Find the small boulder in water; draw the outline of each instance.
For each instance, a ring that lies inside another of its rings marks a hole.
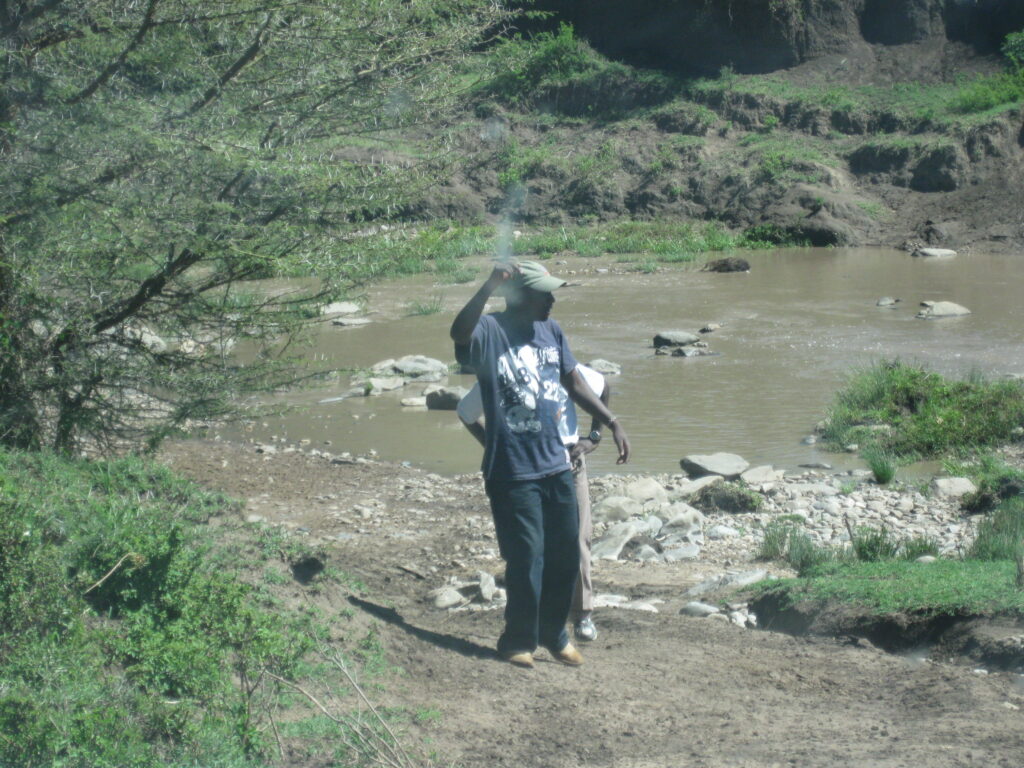
[[[734,257],[727,257],[708,261],[700,271],[719,272],[723,273],[732,272],[750,272],[750,264],[745,259]]]

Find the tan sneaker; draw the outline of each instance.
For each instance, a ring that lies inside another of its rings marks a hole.
[[[534,661],[533,654],[527,651],[503,653],[501,653],[503,659],[516,666],[524,668],[534,668]]]
[[[576,667],[581,666],[584,662],[582,655],[571,643],[567,643],[559,652],[552,652],[553,658],[559,662],[567,665]]]

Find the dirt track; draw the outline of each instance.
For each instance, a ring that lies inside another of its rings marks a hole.
[[[660,597],[659,613],[604,609],[595,615],[602,635],[584,649],[586,666],[572,670],[540,656],[536,670],[520,670],[497,660],[492,649],[501,625],[500,611],[444,613],[426,601],[426,593],[450,576],[469,577],[481,569],[499,573],[480,482],[476,477],[442,478],[391,464],[338,464],[297,452],[269,456],[226,443],[185,443],[168,446],[161,458],[186,476],[247,501],[244,514],[307,529],[311,540],[325,543],[333,562],[367,586],[348,603],[379,626],[389,661],[405,670],[387,683],[383,703],[417,712],[439,711],[441,716],[407,727],[405,743],[436,755],[438,764],[470,766],[611,766],[622,768],[677,766],[1019,766],[1024,764],[1024,677],[1002,673],[980,674],[967,667],[892,656],[859,641],[793,637],[678,615],[683,589],[725,565],[704,560],[667,565],[599,564],[594,571],[597,591]]]

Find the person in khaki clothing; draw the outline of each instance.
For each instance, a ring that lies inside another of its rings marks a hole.
[[[593,590],[591,572],[592,521],[586,456],[596,448],[602,438],[600,421],[593,419],[588,436],[579,437],[575,408],[568,407],[559,428],[563,442],[570,451],[579,519],[580,567],[570,616],[574,627],[574,635],[577,640],[588,642],[596,639],[598,633],[593,618]],[[477,383],[458,404],[457,413],[462,423],[483,447],[484,443],[483,407],[479,387]],[[580,363],[576,369],[590,388],[607,407],[610,401],[610,388],[602,374]]]

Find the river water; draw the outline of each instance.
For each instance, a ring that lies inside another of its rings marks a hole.
[[[559,291],[553,315],[565,328],[575,355],[583,362],[601,357],[622,365],[622,375],[611,377],[612,407],[630,435],[635,458],[626,469],[639,472],[676,472],[682,455],[726,451],[740,454],[752,463],[789,467],[822,460],[842,469],[862,466],[854,455],[826,453],[820,446],[803,444],[852,369],[892,357],[923,364],[947,375],[962,376],[976,371],[991,377],[1024,374],[1024,255],[999,256],[976,253],[943,260],[923,259],[890,249],[784,249],[742,254],[753,266],[749,274],[702,273],[692,266],[662,266],[657,273],[643,274],[610,259],[574,258],[547,262],[552,272],[579,284]],[[478,470],[480,450],[452,413],[401,408],[400,399],[420,394],[422,385],[379,396],[321,403],[349,389],[347,375],[336,383],[286,394],[282,400],[297,407],[288,414],[251,425],[220,430],[224,439],[310,441],[310,447],[361,454],[374,450],[381,459],[407,462],[443,474]],[[373,324],[345,329],[324,324],[309,357],[332,367],[358,368],[412,353],[453,361],[447,330],[456,312],[480,284],[441,285],[425,274],[369,288],[366,298]],[[711,322],[723,326],[705,337],[715,355],[688,359],[654,355],[651,338],[660,330],[696,330]],[[914,318],[923,300],[956,302],[973,310],[971,315],[954,319],[923,320]],[[591,456],[592,473],[615,472],[614,448],[609,442]],[[442,296],[441,313],[410,317],[410,303]],[[875,306],[883,295],[901,299],[894,309]],[[472,376],[451,376],[450,383],[471,387]],[[484,278],[490,262],[474,260]]]

